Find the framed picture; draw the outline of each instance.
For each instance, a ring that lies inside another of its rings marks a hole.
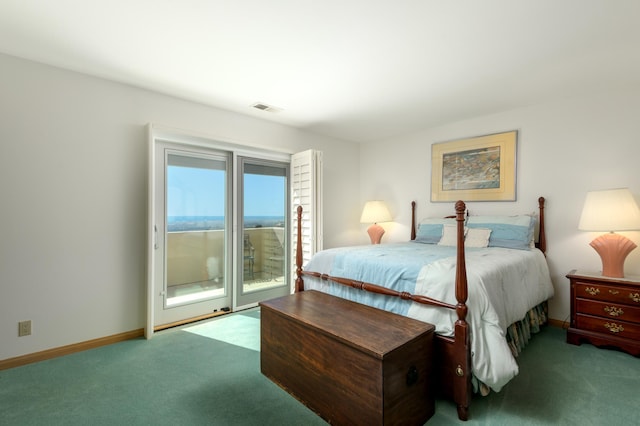
[[[444,202],[461,200],[466,201],[516,201],[516,157],[517,131],[506,132],[434,144],[432,144],[431,202]]]

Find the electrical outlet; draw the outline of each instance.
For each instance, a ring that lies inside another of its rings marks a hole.
[[[22,321],[18,323],[18,335],[19,337],[31,335],[31,320],[25,320],[27,321]]]

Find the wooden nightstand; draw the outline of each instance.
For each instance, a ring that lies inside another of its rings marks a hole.
[[[610,278],[594,273],[579,272],[574,270],[566,276],[570,279],[571,303],[571,323],[567,333],[567,342],[576,345],[587,342],[597,346],[606,346],[615,347],[636,356],[640,356],[640,277]]]

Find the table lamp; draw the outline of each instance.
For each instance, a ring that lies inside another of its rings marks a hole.
[[[367,231],[370,237],[372,244],[380,244],[381,239],[385,231],[377,222],[389,222],[393,220],[386,205],[383,201],[376,200],[366,202],[361,216],[360,223],[372,223],[372,224]]]
[[[614,233],[617,231],[623,231],[640,230],[640,210],[628,188],[621,188],[588,192],[585,201],[578,228],[584,231],[608,231],[604,234],[593,240],[590,244],[600,256],[602,261],[602,275],[606,277],[619,278],[624,278],[624,262],[629,253],[637,247],[634,242],[622,235]]]

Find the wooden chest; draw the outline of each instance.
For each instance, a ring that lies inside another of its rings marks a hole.
[[[345,300],[316,291],[306,291],[261,303],[261,372],[331,424],[356,425],[382,425],[393,424],[422,425],[434,414],[432,355],[434,326],[429,324]]]

